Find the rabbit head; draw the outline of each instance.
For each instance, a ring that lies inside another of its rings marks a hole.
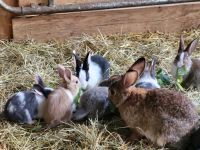
[[[72,73],[70,69],[63,67],[65,66],[59,65],[58,66],[58,72],[59,76],[63,79],[62,86],[63,87],[66,89],[70,90],[72,93],[72,95],[77,95],[78,91],[79,93],[80,86],[80,82],[78,78],[76,76],[72,75]]]
[[[149,89],[160,88],[160,86],[157,81],[156,76],[156,67],[155,69],[156,62],[156,58],[153,58],[151,62],[151,63],[146,62],[146,65],[144,71],[138,80],[135,86],[138,87],[145,88]]]
[[[173,62],[173,66],[172,71],[173,76],[176,77],[177,75],[177,70],[185,66],[188,73],[189,73],[190,69],[191,69],[192,63],[191,57],[190,57],[192,53],[196,48],[198,43],[198,39],[194,39],[194,40],[190,42],[186,48],[185,47],[183,36],[181,36],[180,39],[179,45],[178,52]],[[183,77],[185,78],[187,75],[187,74]]]
[[[75,65],[76,75],[79,79],[81,84],[81,88],[84,90],[87,90],[93,88],[98,85],[101,81],[109,78],[110,66],[109,62],[103,57],[100,55],[92,55],[89,51],[83,61],[82,63],[81,60],[77,54],[73,51]]]
[[[109,88],[109,99],[111,99],[112,103],[117,107],[119,107],[121,105],[128,95],[122,93],[127,93],[126,91],[131,87],[135,84],[138,78],[143,72],[145,68],[145,58],[143,57],[141,57],[127,70],[125,74],[121,75],[115,75],[111,77],[106,81],[103,81],[106,83],[103,83],[104,86],[108,86]]]

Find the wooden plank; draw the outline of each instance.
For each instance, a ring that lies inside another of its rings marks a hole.
[[[0,39],[8,39],[12,38],[12,20],[11,20],[14,15],[6,11],[4,11],[1,7],[0,9]],[[11,0],[4,0],[6,3],[12,6],[17,6],[17,1],[13,0],[15,1]]]
[[[83,3],[92,2],[98,2],[109,1],[113,1],[111,0],[55,0],[55,4],[57,5],[66,4]],[[45,6],[48,2],[48,0],[19,0],[19,6],[30,6],[30,4],[45,4]]]
[[[174,4],[155,6],[151,6],[132,8],[128,8],[108,10],[69,13],[38,16],[27,18],[17,18],[13,19],[14,39],[18,40],[22,40],[28,38],[26,37],[32,38],[38,41],[46,41],[52,39],[62,40],[69,37],[74,36],[78,36],[82,33],[95,34],[99,34],[99,31],[104,34],[107,34],[133,32],[138,33],[150,31],[152,32],[156,31],[167,32],[179,32],[186,29],[196,28],[200,26],[200,2],[194,2],[190,3]]]

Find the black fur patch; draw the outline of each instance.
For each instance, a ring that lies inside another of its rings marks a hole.
[[[103,75],[103,79],[102,80],[108,79],[109,78],[110,70],[110,65],[108,61],[103,57],[99,55],[93,55],[91,58],[91,60],[97,64],[97,66],[98,64],[101,70]]]

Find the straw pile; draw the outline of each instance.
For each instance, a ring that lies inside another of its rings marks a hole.
[[[9,96],[18,91],[29,89],[34,82],[34,75],[37,73],[41,75],[47,85],[55,88],[60,80],[55,69],[57,64],[62,64],[73,69],[73,63],[71,55],[72,50],[75,50],[85,56],[86,52],[91,49],[95,53],[101,54],[109,60],[111,64],[111,74],[123,73],[135,60],[141,56],[144,56],[150,60],[155,55],[158,59],[158,63],[157,68],[162,68],[170,74],[171,64],[177,52],[179,38],[179,34],[167,34],[157,33],[153,34],[149,33],[147,34],[141,34],[137,35],[133,34],[117,35],[110,36],[108,37],[101,34],[99,36],[95,37],[84,35],[78,38],[74,38],[61,43],[55,41],[47,43],[37,43],[33,41],[25,41],[18,43],[16,42],[0,41],[0,108],[2,112],[5,103]],[[0,129],[0,149],[54,149],[120,149],[124,150],[129,149],[156,149],[149,145],[145,144],[145,141],[141,141],[136,145],[132,145],[124,141],[126,130],[122,121],[118,116],[110,120],[95,120],[77,124],[73,123],[65,124],[48,131],[40,131],[42,123],[38,122],[32,126],[24,125],[20,125],[8,122],[4,119],[1,118]],[[197,37],[200,37],[200,30],[194,30],[186,32],[182,32],[186,40],[186,43]],[[196,90],[189,90],[186,94],[195,102],[200,103],[200,92]],[[196,51],[192,55],[196,57],[200,57],[200,44],[199,44]]]

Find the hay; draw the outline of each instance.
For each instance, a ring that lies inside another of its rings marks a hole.
[[[34,81],[34,74],[39,73],[47,84],[55,88],[60,80],[56,73],[55,68],[58,63],[63,64],[73,69],[73,65],[71,57],[72,50],[75,50],[83,56],[91,48],[94,52],[102,55],[109,59],[112,67],[111,70],[111,74],[123,73],[135,60],[141,56],[144,56],[150,60],[151,60],[152,56],[157,56],[159,64],[158,64],[157,68],[162,68],[170,74],[171,64],[177,52],[179,38],[178,34],[149,33],[147,34],[133,34],[115,35],[107,37],[101,34],[97,37],[93,37],[88,35],[83,35],[80,37],[71,39],[61,43],[55,41],[47,43],[39,43],[32,41],[25,41],[18,43],[16,42],[0,41],[0,107],[2,112],[5,103],[9,96],[16,92],[30,88]],[[154,149],[151,145],[147,145],[142,141],[135,145],[124,142],[125,132],[124,125],[119,118],[116,117],[110,121],[88,121],[82,124],[76,124],[72,123],[62,125],[54,129],[47,131],[41,131],[41,124],[38,122],[32,126],[14,124],[1,119],[0,129],[0,149],[66,149],[140,149]],[[191,30],[193,31],[183,32],[184,37],[188,42],[197,37],[200,37],[200,30]],[[191,90],[186,93],[194,102],[200,103],[200,91]],[[196,57],[200,57],[200,44],[199,44],[196,51],[192,54]]]

